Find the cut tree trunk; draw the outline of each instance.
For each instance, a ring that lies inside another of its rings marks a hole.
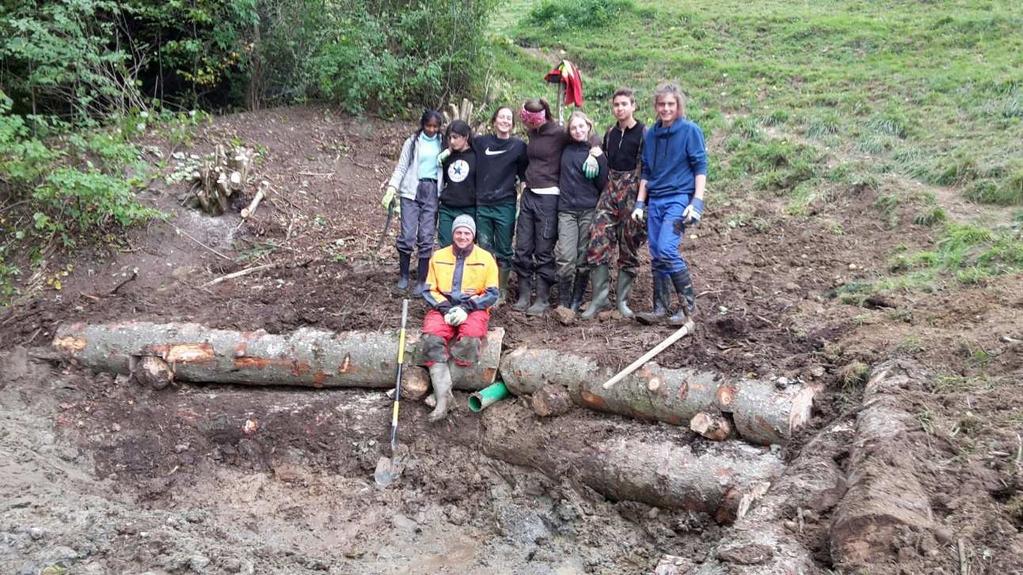
[[[53,343],[55,347],[93,370],[127,374],[140,367],[142,358],[153,357],[161,359],[172,370],[175,381],[295,386],[385,388],[393,386],[396,367],[397,332],[358,332],[336,333],[304,328],[287,335],[212,329],[195,324],[159,324],[144,322],[128,322],[116,324],[87,325],[79,323],[60,327]],[[453,384],[456,389],[477,390],[492,384],[496,376],[504,330],[498,327],[489,332],[477,365],[471,368],[452,367]],[[407,338],[405,355],[407,372],[405,385],[412,394],[429,387],[425,369],[411,366],[418,334],[414,333]]]
[[[844,479],[835,459],[852,438],[852,424],[840,422],[818,434],[786,468],[783,474],[749,513],[720,535],[719,543],[692,575],[815,575],[823,572],[816,565],[811,552],[801,541],[820,540],[820,544],[826,545],[826,525],[798,521],[803,514],[809,517],[819,517],[827,514],[841,498],[844,488]]]
[[[556,479],[568,477],[585,485],[611,499],[639,501],[654,506],[708,513],[720,523],[730,523],[745,515],[754,501],[763,495],[772,481],[785,468],[779,457],[768,449],[737,442],[700,444],[698,449],[664,437],[664,432],[653,427],[610,429],[607,422],[568,415],[560,418],[541,420],[529,417],[526,409],[515,402],[504,402],[493,406],[484,413],[483,449],[486,454],[514,464],[535,468]]]
[[[914,416],[905,410],[905,401],[897,392],[902,389],[923,388],[928,376],[915,365],[900,360],[878,365],[867,384],[862,401],[863,407],[857,415],[855,438],[848,461],[847,492],[836,510],[831,529],[831,553],[836,565],[853,571],[897,560],[895,546],[891,543],[899,536],[905,538],[908,531],[916,537],[932,537],[935,526],[928,496],[914,470],[922,465],[917,460],[918,454],[927,452],[914,441],[910,430],[920,427]]]
[[[501,372],[509,390],[518,395],[534,394],[543,386],[552,384],[565,387],[575,404],[592,409],[687,427],[693,418],[700,413],[715,415],[722,411],[732,414],[738,436],[747,441],[759,445],[785,444],[794,432],[807,423],[816,389],[808,386],[794,385],[779,390],[772,382],[756,380],[724,381],[718,373],[688,369],[667,369],[650,362],[606,390],[601,384],[615,374],[613,369],[599,367],[593,359],[554,350],[519,348],[505,355],[501,362]]]
[[[726,417],[721,414],[717,414],[701,412],[693,417],[689,424],[690,429],[705,438],[715,441],[723,441],[733,436],[733,427]]]
[[[565,414],[570,410],[573,404],[572,400],[567,391],[564,387],[556,385],[546,385],[531,395],[531,406],[534,412],[541,417],[546,417]]]
[[[805,426],[810,419],[816,388],[812,386],[794,385],[785,386],[780,389],[771,381],[744,379],[734,384],[722,385],[717,391],[718,405],[721,411],[732,414],[736,429],[740,436],[749,441],[759,444],[784,444],[792,436],[793,432]]]

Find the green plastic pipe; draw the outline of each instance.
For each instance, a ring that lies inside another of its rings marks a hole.
[[[497,381],[491,385],[470,395],[468,399],[468,406],[471,412],[478,413],[490,405],[507,397],[510,394],[505,385],[502,381]]]

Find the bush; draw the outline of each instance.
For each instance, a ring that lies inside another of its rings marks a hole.
[[[543,0],[540,4],[534,7],[528,15],[527,22],[532,25],[543,28],[552,32],[563,32],[575,29],[597,28],[607,26],[622,15],[626,13],[635,12],[636,8],[632,0]]]

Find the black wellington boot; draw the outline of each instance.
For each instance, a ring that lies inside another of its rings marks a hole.
[[[396,286],[398,290],[405,290],[408,288],[410,279],[410,272],[411,254],[399,252],[399,267],[400,273],[398,282]]]
[[[571,297],[570,308],[573,312],[577,312],[581,306],[589,281],[589,272],[577,272],[575,276]]]
[[[430,257],[420,257],[418,261],[417,276],[417,283],[415,289],[415,295],[419,295],[423,293],[426,287],[426,282],[429,269],[429,265]]]
[[[568,309],[571,307],[572,297],[572,277],[558,279],[558,296],[559,306]]]
[[[524,311],[529,307],[531,295],[531,277],[519,275],[517,284],[518,294],[518,300],[512,305],[513,309],[520,312]]]
[[[660,323],[666,315],[667,311],[670,306],[669,301],[670,279],[661,277],[658,273],[653,273],[653,310],[650,312],[635,313],[635,319],[645,325],[652,325]]]
[[[526,310],[526,314],[530,316],[539,316],[544,314],[550,307],[549,299],[551,284],[541,278],[538,278],[536,293],[536,298],[531,306]]]
[[[670,276],[671,282],[679,298],[680,309],[668,319],[669,324],[673,326],[683,326],[695,310],[695,296],[690,274],[688,270],[684,270],[679,272],[674,273]]]

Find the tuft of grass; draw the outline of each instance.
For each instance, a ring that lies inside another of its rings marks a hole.
[[[931,206],[919,212],[914,217],[912,222],[916,225],[930,227],[943,222],[947,221],[947,213],[939,206]]]
[[[636,13],[636,6],[632,0],[543,0],[530,10],[525,22],[552,32],[563,32],[587,28],[591,29],[604,27],[609,25],[627,13]]]
[[[735,119],[732,124],[732,133],[737,135],[742,138],[748,140],[755,140],[759,139],[760,133],[760,129],[756,119],[749,116],[743,116]]]
[[[821,138],[838,134],[840,130],[839,116],[833,112],[827,112],[811,119],[807,128],[807,136],[813,138]]]

